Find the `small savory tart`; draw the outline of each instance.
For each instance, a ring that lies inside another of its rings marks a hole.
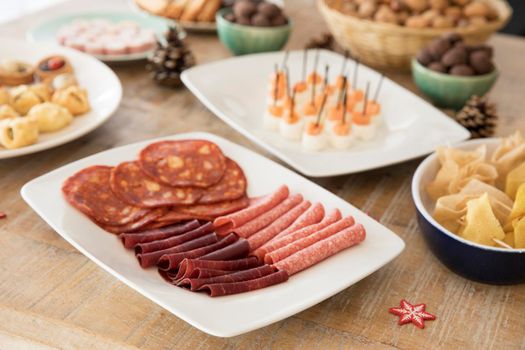
[[[15,60],[5,60],[0,63],[0,85],[15,86],[23,84],[28,84],[33,82],[34,78],[34,70],[32,66],[24,62]]]
[[[64,56],[55,55],[43,58],[37,65],[36,70],[36,75],[42,83],[43,82],[48,83],[55,77],[60,74],[67,73],[72,73],[73,71],[72,65],[70,63]]]
[[[14,88],[10,89],[10,105],[21,115],[26,115],[31,108],[36,105],[45,102],[36,92],[30,89],[28,85],[21,85]]]
[[[274,131],[278,131],[279,129],[279,124],[283,114],[283,110],[284,110],[282,106],[274,105],[270,105],[266,110],[264,115],[263,124],[264,128],[270,130]]]
[[[324,132],[324,127],[322,123],[308,122],[306,125],[302,138],[302,146],[307,150],[313,151],[317,151],[321,150],[325,148],[327,144],[327,138]]]
[[[36,143],[39,135],[38,123],[33,118],[20,117],[11,119],[7,119],[0,121],[0,145],[8,149],[14,149],[24,147]]]
[[[55,90],[59,90],[64,89],[70,86],[78,85],[78,82],[74,74],[70,73],[63,73],[54,77],[51,83],[51,87]]]
[[[75,116],[83,114],[89,111],[91,107],[88,100],[87,91],[77,86],[71,86],[61,90],[55,91],[52,97],[52,102],[62,106],[66,108]]]
[[[50,102],[46,102],[32,107],[27,116],[36,120],[38,124],[39,132],[45,133],[57,131],[67,126],[72,122],[73,118],[72,114],[65,108],[59,105]]]
[[[353,128],[354,133],[357,138],[364,140],[368,140],[372,139],[375,135],[376,127],[371,120],[371,116],[355,110],[352,114]]]
[[[1,106],[0,104],[0,120],[7,119],[12,119],[20,116],[11,106],[6,104],[2,104]]]
[[[279,124],[279,131],[282,136],[287,139],[292,140],[300,140],[301,138],[303,126],[303,121],[295,111],[287,110],[284,115]]]
[[[347,149],[354,143],[355,137],[352,132],[352,128],[350,122],[340,122],[333,125],[330,133],[329,134],[331,144],[334,148],[339,149]]]

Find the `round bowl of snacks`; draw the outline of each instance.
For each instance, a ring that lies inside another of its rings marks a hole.
[[[366,64],[383,68],[409,70],[412,57],[433,39],[451,31],[459,32],[470,44],[480,44],[486,41],[489,36],[505,25],[511,16],[512,10],[506,1],[502,0],[318,0],[318,6],[330,30],[340,45],[349,50]]]
[[[459,34],[451,33],[435,39],[426,47],[422,49],[412,61],[412,70],[413,78],[418,88],[438,106],[447,108],[460,109],[472,95],[482,96],[490,90],[497,79],[499,74],[492,61],[493,52],[492,47],[485,45],[466,45]]]
[[[516,284],[525,282],[525,201],[525,138],[518,132],[506,138],[497,138],[470,140],[452,147],[440,148],[421,163],[416,171],[412,181],[412,194],[423,236],[429,248],[440,261],[454,272],[466,278],[489,284]]]
[[[231,8],[224,8],[217,13],[216,18],[218,33],[220,39],[230,51],[236,55],[273,51],[278,51],[285,45],[288,40],[291,30],[291,24],[290,20],[284,13],[282,8],[271,2],[264,1],[244,0],[237,0]]]

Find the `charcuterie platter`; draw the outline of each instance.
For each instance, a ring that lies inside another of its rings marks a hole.
[[[386,166],[422,156],[433,151],[437,146],[447,142],[452,144],[467,139],[470,133],[443,113],[409,91],[387,78],[382,79],[381,74],[363,65],[336,53],[324,50],[309,50],[305,60],[305,51],[297,51],[248,55],[232,58],[197,66],[184,72],[181,77],[187,87],[216,115],[245,136],[281,159],[305,175],[315,177],[332,176],[358,172]],[[343,91],[341,81],[344,76],[348,82],[348,100],[345,105],[352,106],[346,116],[349,125],[340,132],[332,132],[336,125],[331,125],[329,115],[332,109],[339,115],[335,102],[342,102]],[[327,116],[317,113],[320,94],[328,84],[335,90],[323,110]],[[293,91],[295,91],[293,115],[287,117],[284,112],[292,102]],[[365,90],[369,90],[369,104],[364,104]],[[313,107],[313,113],[306,112],[307,107]],[[282,118],[271,118],[281,112]],[[371,107],[378,112],[368,114]],[[289,99],[279,98],[287,94]],[[331,140],[322,140],[323,136]]]
[[[63,237],[89,258],[139,292],[199,329],[216,336],[233,336],[270,324],[307,308],[346,288],[375,271],[396,257],[404,248],[404,242],[389,230],[345,201],[289,170],[242,147],[214,135],[203,133],[189,133],[130,145],[103,152],[75,162],[36,179],[25,185],[22,190],[23,197],[35,211]]]

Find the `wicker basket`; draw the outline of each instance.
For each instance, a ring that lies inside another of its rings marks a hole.
[[[433,39],[453,30],[463,36],[469,44],[479,44],[484,42],[495,32],[505,25],[510,18],[512,10],[505,0],[490,0],[489,2],[497,11],[499,15],[497,21],[492,21],[481,27],[471,27],[448,29],[427,28],[425,29],[413,28],[386,23],[381,23],[346,15],[328,6],[324,0],[317,0],[319,8],[330,30],[339,44],[345,49],[349,49],[352,54],[366,64],[380,68],[409,70],[411,59]]]

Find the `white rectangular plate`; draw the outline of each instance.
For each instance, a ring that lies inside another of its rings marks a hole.
[[[443,113],[411,92],[385,77],[379,97],[385,122],[381,127],[373,140],[356,144],[355,147],[342,151],[329,149],[317,152],[305,151],[298,142],[288,141],[282,138],[278,133],[266,130],[262,127],[263,113],[265,109],[269,78],[276,64],[283,60],[283,52],[242,56],[198,66],[183,72],[182,79],[187,87],[217,116],[248,138],[266,149],[305,175],[315,177],[332,176],[368,170],[385,166],[419,157],[432,152],[438,145],[459,142],[470,137],[468,131],[453,121]],[[340,71],[344,56],[328,51],[320,50],[319,71],[324,70],[324,65],[329,63],[332,83]],[[366,82],[370,82],[371,89],[374,93],[381,74],[361,64],[359,69],[357,86],[364,89]],[[288,60],[291,82],[298,81],[302,70],[303,51],[291,51]],[[314,53],[309,54],[309,71],[313,63]],[[352,74],[355,62],[351,61],[347,66]]]
[[[345,201],[290,170],[247,149],[214,135],[205,133],[187,133],[161,139],[206,139],[218,144],[226,155],[238,162],[245,172],[249,184],[248,191],[250,196],[262,195],[274,190],[281,184],[287,184],[293,192],[301,192],[307,200],[322,202],[327,209],[340,208],[343,214],[351,214],[367,229],[367,238],[363,243],[342,252],[290,278],[287,282],[260,290],[226,297],[212,298],[204,294],[194,293],[168,284],[160,277],[155,269],[144,270],[140,268],[132,252],[124,249],[120,241],[114,236],[104,231],[68,204],[61,195],[61,186],[64,180],[83,168],[97,164],[116,165],[120,162],[134,159],[142,148],[155,140],[142,142],[109,150],[72,163],[33,180],[22,188],[22,197],[54,230],[86,256],[129,286],[195,327],[212,335],[226,337],[238,335],[273,323],[305,309],[343,290],[387,264],[403,250],[405,244],[398,236]]]

